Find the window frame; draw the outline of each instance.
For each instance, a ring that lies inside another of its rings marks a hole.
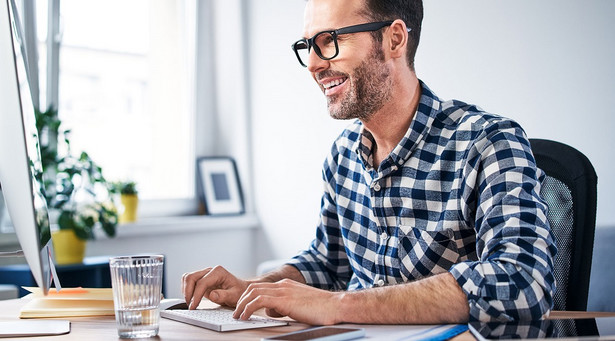
[[[48,0],[48,32],[46,45],[47,49],[46,79],[47,85],[46,107],[58,107],[59,103],[60,58],[61,42],[62,38],[60,10],[60,0]],[[198,213],[198,198],[195,190],[192,198],[166,199],[140,199],[139,210],[139,217],[144,218],[165,217],[195,215]],[[200,4],[196,1],[197,10],[193,19],[196,21],[195,29],[200,32],[198,15]],[[206,114],[206,112],[196,109],[194,103],[192,106],[195,116]],[[191,142],[196,145],[198,141],[196,126],[193,132],[194,140]],[[198,85],[195,80],[192,96],[199,92]],[[198,51],[200,37],[195,37],[196,41],[194,42]],[[196,152],[190,158],[196,162],[197,157]],[[199,61],[195,61],[197,69]],[[204,52],[211,54],[208,50]],[[56,37],[50,40],[49,37]]]
[[[195,118],[194,127],[194,168],[198,158],[205,156],[229,156],[235,158],[243,193],[245,215],[254,215],[252,179],[252,161],[250,149],[252,136],[250,127],[248,50],[246,14],[247,6],[243,0],[180,0],[196,2],[196,69],[194,93]],[[46,50],[46,86],[45,107],[58,104],[59,58],[61,33],[60,14],[60,0],[47,0],[47,38],[45,42]],[[163,217],[173,217],[197,215],[199,207],[198,193],[195,187],[194,198],[178,199],[162,199],[142,200],[139,207],[139,217],[145,219]],[[25,30],[30,32],[30,48],[37,50],[37,35],[35,26]],[[36,9],[31,5],[29,15],[36,18]],[[230,31],[234,40],[226,41]],[[214,20],[222,17],[227,18],[223,21]],[[36,20],[41,22],[42,18]]]

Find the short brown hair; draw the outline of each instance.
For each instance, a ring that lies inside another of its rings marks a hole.
[[[403,20],[408,28],[410,28],[407,52],[407,61],[411,70],[414,70],[414,61],[420,38],[421,28],[423,16],[423,4],[422,0],[364,0],[366,5],[365,11],[364,15],[372,21],[382,21],[399,19]],[[371,33],[376,41],[382,42],[382,30]]]

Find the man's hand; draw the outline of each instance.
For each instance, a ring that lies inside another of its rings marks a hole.
[[[288,279],[284,279],[274,283],[254,283],[249,285],[246,290],[238,301],[234,314],[235,318],[246,320],[257,310],[264,308],[267,315],[274,317],[288,316],[298,321],[314,325],[330,325],[342,322],[341,316],[337,316],[340,311],[339,306],[344,293],[332,292],[316,288]]]
[[[204,297],[217,304],[233,307],[236,307],[237,302],[248,286],[249,282],[238,278],[233,275],[224,268],[220,266],[212,267],[189,273],[185,273],[182,277],[182,292],[186,301],[190,309],[196,309]]]

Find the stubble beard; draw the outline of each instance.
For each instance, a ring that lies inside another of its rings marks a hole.
[[[353,80],[351,87],[341,99],[340,96],[327,97],[327,104],[331,118],[344,120],[357,118],[366,123],[391,97],[391,86],[390,71],[388,67],[384,62],[384,54],[380,46],[375,43],[370,57],[365,60],[356,68],[353,71],[352,77],[347,78]]]

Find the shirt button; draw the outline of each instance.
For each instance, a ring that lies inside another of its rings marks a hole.
[[[382,232],[384,233],[381,233],[380,238],[382,241],[386,241],[388,238],[388,236],[386,232]]]
[[[379,191],[381,188],[379,183],[377,182],[376,182],[373,187],[375,191]]]
[[[380,287],[384,286],[385,283],[383,279],[381,278],[377,280],[376,285]]]

